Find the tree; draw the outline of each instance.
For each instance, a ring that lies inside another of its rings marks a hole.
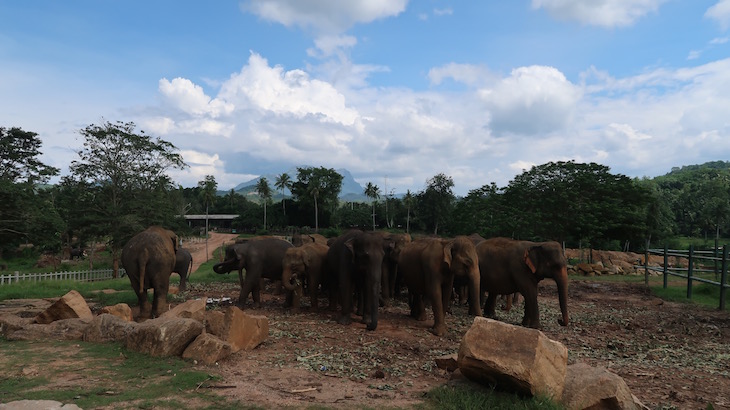
[[[433,235],[438,235],[438,228],[447,221],[453,208],[455,197],[453,193],[454,182],[452,178],[442,173],[441,172],[427,181],[427,187],[418,197],[419,210],[427,224],[427,228],[433,229]]]
[[[208,260],[209,250],[208,252],[209,220],[209,206],[213,203],[216,196],[217,187],[217,183],[213,175],[206,175],[204,180],[198,182],[198,186],[202,200],[205,205],[206,222],[205,227],[206,255],[206,261]]]
[[[291,190],[292,184],[291,178],[288,173],[283,173],[276,177],[275,183],[275,187],[281,191],[282,195],[282,206],[284,214],[286,216],[285,197],[285,192],[287,189]]]
[[[333,169],[321,167],[317,168],[311,167],[299,167],[298,172],[297,181],[292,184],[292,193],[299,203],[300,209],[306,209],[309,198],[313,199],[314,213],[315,231],[318,232],[319,224],[319,203],[321,202],[324,208],[334,210],[337,205],[337,199],[341,190],[343,177]]]
[[[57,247],[60,242],[60,237],[55,241],[48,242],[48,230],[62,229],[52,199],[38,189],[39,185],[47,182],[50,177],[58,174],[60,170],[42,163],[38,158],[42,142],[37,133],[26,131],[16,127],[8,129],[0,126],[0,258],[5,250],[16,248],[23,240],[40,246],[42,241],[45,248]],[[42,218],[53,224],[45,228],[41,222]]]
[[[410,233],[410,218],[411,210],[413,207],[415,203],[415,198],[414,196],[409,189],[408,189],[403,199],[403,201],[406,207],[407,211],[407,216],[406,233]]]
[[[266,212],[267,203],[271,197],[271,189],[269,185],[268,181],[265,177],[261,177],[257,183],[255,188],[257,193],[261,197],[263,202],[264,216],[264,229],[267,229]]]
[[[364,194],[369,198],[371,198],[372,206],[372,218],[373,230],[376,230],[376,226],[375,217],[376,216],[375,209],[375,205],[380,195],[380,191],[378,186],[368,182],[364,191]]]
[[[152,138],[143,132],[135,132],[136,125],[131,122],[106,122],[101,125],[89,125],[78,133],[84,138],[83,148],[77,151],[79,158],[70,164],[71,177],[68,182],[82,185],[90,190],[92,195],[86,204],[89,208],[84,210],[100,233],[108,237],[113,257],[113,264],[116,276],[121,248],[128,239],[149,226],[166,223],[176,217],[177,211],[166,194],[175,188],[166,172],[172,168],[182,169],[186,166],[174,145],[159,138]]]

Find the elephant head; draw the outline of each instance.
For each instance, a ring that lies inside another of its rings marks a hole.
[[[551,278],[557,283],[559,301],[562,317],[558,321],[561,326],[568,326],[569,320],[567,303],[568,293],[568,285],[567,262],[565,258],[560,245],[556,242],[546,242],[533,245],[525,250],[523,258],[525,263],[532,273],[537,276],[538,281],[544,278]]]
[[[225,260],[222,262],[214,265],[213,269],[216,273],[221,274],[229,273],[234,270],[239,270],[243,268],[243,256],[241,253],[239,248],[245,246],[245,243],[241,244],[233,245],[226,247]]]
[[[465,236],[458,236],[452,240],[448,241],[443,249],[444,255],[444,263],[448,265],[450,271],[456,277],[460,277],[464,278],[468,281],[469,285],[470,312],[471,315],[482,316],[481,308],[479,303],[480,281],[480,275],[478,257],[475,246],[472,240]]]
[[[294,291],[301,288],[301,281],[305,278],[307,269],[311,263],[311,256],[301,247],[296,247],[287,249],[283,260],[282,283],[285,289],[289,291]]]

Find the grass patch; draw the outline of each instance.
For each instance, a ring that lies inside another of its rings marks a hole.
[[[454,386],[447,385],[437,387],[426,394],[426,403],[418,408],[427,409],[444,409],[448,410],[479,409],[506,409],[541,410],[564,409],[560,405],[544,397],[538,397],[528,398],[500,392],[492,389],[484,388],[475,388],[474,385],[464,386]]]
[[[217,376],[193,369],[192,365],[179,358],[156,358],[129,351],[117,344],[78,343],[73,341],[39,342],[2,341],[4,354],[0,361],[0,403],[21,400],[54,400],[66,403],[73,403],[82,408],[114,407],[123,408],[183,408],[216,409],[241,408],[240,403],[231,402],[211,392],[206,386],[219,382]]]

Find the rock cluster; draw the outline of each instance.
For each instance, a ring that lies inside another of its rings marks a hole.
[[[644,266],[646,255],[629,252],[625,252],[581,249],[566,249],[565,254],[568,261],[573,263],[568,265],[568,273],[586,276],[611,275],[645,275]],[[670,256],[667,262],[668,266],[672,267],[677,266],[687,266],[688,262],[686,258]],[[662,267],[664,263],[664,258],[660,255],[649,255],[649,266],[656,267]],[[650,275],[660,275],[655,271],[650,271]],[[590,259],[593,263],[585,262]]]
[[[527,396],[541,395],[549,397],[571,410],[594,409],[638,409],[645,408],[631,393],[624,380],[619,376],[602,367],[595,368],[583,363],[567,365],[568,352],[565,346],[546,337],[541,331],[513,325],[482,317],[476,317],[473,324],[463,337],[458,354],[438,358],[436,362],[439,367],[454,370],[474,382]]]
[[[9,340],[35,340],[39,339],[82,340],[90,342],[121,342],[127,349],[154,356],[178,356],[206,364],[212,364],[238,351],[253,349],[268,338],[268,319],[264,316],[248,315],[236,307],[229,307],[222,311],[206,311],[206,299],[192,300],[179,305],[157,318],[138,323],[132,320],[132,311],[125,303],[103,308],[99,315],[94,316],[86,302],[78,292],[72,290],[34,318],[25,318],[10,314],[0,315],[0,334]]]

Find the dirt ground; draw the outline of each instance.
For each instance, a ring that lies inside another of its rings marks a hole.
[[[407,305],[401,300],[381,310],[378,328],[371,332],[357,321],[349,326],[338,325],[333,319],[334,314],[326,310],[327,300],[322,297],[320,304],[324,309],[312,311],[306,307],[301,314],[288,314],[283,307],[284,296],[274,295],[274,286],[269,284],[262,296],[262,308],[252,309],[249,301],[246,312],[267,316],[269,320],[269,339],[252,351],[237,353],[215,365],[199,367],[222,377],[211,387],[219,394],[268,408],[294,407],[299,408],[316,405],[340,408],[367,406],[371,408],[408,407],[423,401],[424,392],[449,382],[453,376],[435,365],[434,358],[458,351],[461,338],[473,321],[467,314],[466,306],[453,306],[453,315],[447,316],[448,334],[438,338],[427,331],[433,320],[419,322],[407,316]],[[569,293],[570,326],[562,327],[557,324],[559,312],[555,283],[547,279],[541,283],[539,301],[543,332],[569,349],[569,363],[581,362],[608,368],[625,379],[632,392],[650,409],[706,409],[709,403],[716,409],[730,409],[730,313],[691,305],[665,302],[653,296],[641,285],[584,281],[572,276]],[[224,306],[238,299],[239,287],[234,284],[197,284],[193,273],[188,291],[180,295],[186,298],[207,297],[225,301],[215,302],[211,307]],[[523,311],[521,302],[509,312],[498,311],[499,319],[517,325],[521,322]],[[204,242],[201,251],[197,244],[185,244],[194,251],[194,261],[205,261]],[[210,253],[219,243],[232,238],[214,235],[207,245]]]

